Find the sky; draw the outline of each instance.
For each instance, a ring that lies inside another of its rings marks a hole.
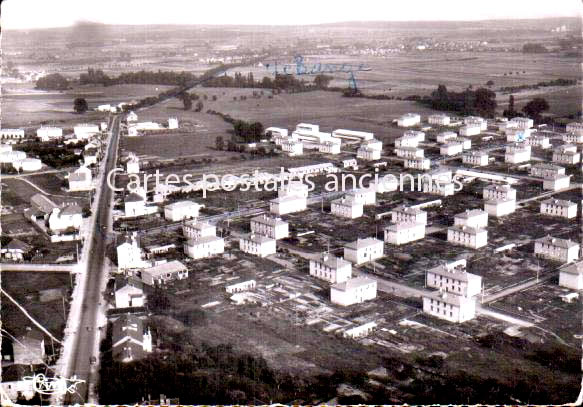
[[[89,21],[110,24],[223,24],[292,25],[327,23],[347,21],[428,21],[446,20],[450,21],[518,18],[523,19],[549,17],[582,16],[582,0],[359,0],[355,1],[343,0],[294,0],[290,1],[264,0],[222,0],[216,1],[198,0],[5,0],[1,4],[0,22],[3,29],[27,29],[70,26],[79,21]]]

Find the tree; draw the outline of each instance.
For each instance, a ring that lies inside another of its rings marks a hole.
[[[492,80],[488,80],[486,84],[489,88],[490,87],[494,85],[494,81]]]
[[[314,86],[319,89],[323,89],[327,88],[330,82],[333,78],[333,77],[328,75],[322,74],[318,74],[314,79]]]
[[[511,94],[509,97],[508,107],[507,109],[503,111],[503,115],[508,118],[513,118],[517,116],[517,112],[515,111],[514,100],[514,96]]]
[[[549,109],[549,105],[545,98],[537,97],[528,102],[523,108],[522,110],[526,115],[535,119],[539,118],[541,113]]]
[[[222,136],[217,136],[215,140],[215,145],[217,150],[223,150],[224,146],[224,141]]]
[[[49,90],[65,90],[69,88],[69,84],[67,79],[59,73],[53,73],[55,74],[50,74],[42,77],[37,80],[35,85],[36,89]]]
[[[75,112],[80,113],[80,114],[86,112],[88,109],[88,104],[85,98],[76,98],[74,101],[74,108]]]
[[[202,101],[199,100],[196,105],[195,112],[201,112],[204,106],[202,102]]]
[[[178,100],[179,99],[182,100],[184,108],[184,110],[190,110],[192,107],[192,99],[190,95],[185,92],[182,92],[177,95]]]

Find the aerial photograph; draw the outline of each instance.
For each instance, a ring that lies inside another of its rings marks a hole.
[[[1,406],[170,405],[583,405],[583,3],[579,0],[470,2],[458,0],[359,1],[273,3],[266,0],[199,2],[183,0],[4,0],[0,6],[0,280]]]

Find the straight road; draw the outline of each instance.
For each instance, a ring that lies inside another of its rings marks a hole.
[[[90,364],[90,357],[94,356],[99,360],[99,354],[95,354],[96,343],[99,339],[99,330],[97,317],[99,305],[103,301],[100,290],[105,271],[104,263],[106,255],[106,230],[110,218],[112,195],[112,190],[106,186],[102,184],[96,207],[95,224],[92,235],[85,244],[90,244],[87,260],[87,268],[85,274],[79,277],[85,279],[82,306],[77,332],[75,334],[67,378],[73,377],[85,381],[77,386],[77,392],[73,394],[67,394],[63,402],[67,405],[88,403],[89,392],[96,382],[96,369]],[[107,153],[103,176],[113,169],[117,160],[117,149],[119,137],[119,127],[120,121],[119,116],[114,118],[112,128],[112,134]]]

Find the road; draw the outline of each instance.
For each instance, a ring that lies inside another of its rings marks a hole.
[[[97,369],[90,364],[90,356],[95,356],[98,360],[99,354],[95,352],[99,341],[98,310],[102,301],[100,289],[104,278],[105,269],[104,265],[106,248],[106,241],[102,227],[109,225],[112,197],[112,190],[103,184],[98,199],[94,219],[96,223],[93,234],[86,244],[90,244],[87,261],[87,271],[78,277],[85,279],[81,312],[77,331],[74,338],[68,372],[66,377],[75,377],[85,382],[77,386],[77,392],[73,394],[67,394],[64,401],[65,405],[83,404],[89,401],[89,391],[96,382]],[[113,169],[117,160],[117,149],[119,138],[119,117],[115,117],[112,126],[112,134],[107,153],[103,176]]]

